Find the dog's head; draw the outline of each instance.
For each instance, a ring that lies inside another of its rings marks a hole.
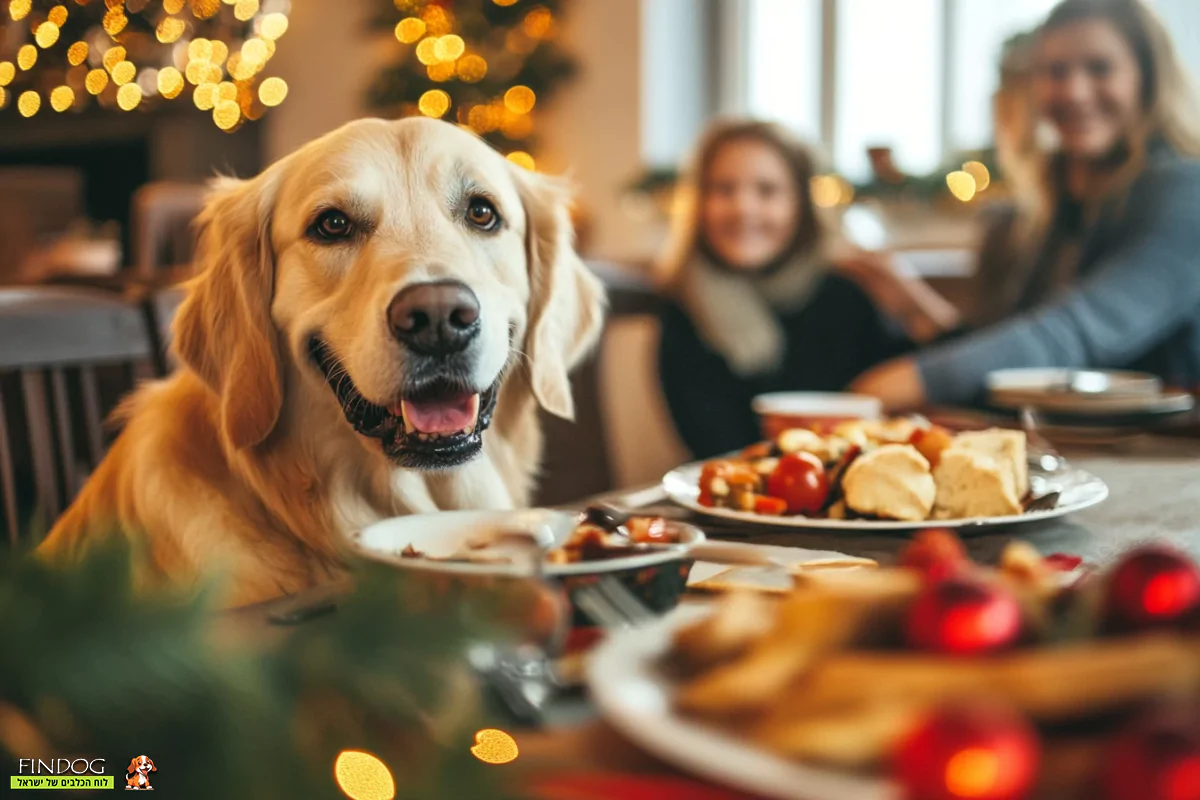
[[[128,775],[136,773],[144,775],[157,770],[151,758],[141,755],[132,759],[130,764],[126,771]]]
[[[285,393],[320,388],[319,402],[336,407],[367,445],[402,466],[436,470],[464,463],[479,452],[507,369],[527,368],[532,391],[545,410],[568,419],[574,413],[567,372],[596,338],[601,320],[602,290],[573,251],[565,186],[510,163],[480,140],[451,124],[424,119],[365,120],[350,124],[302,148],[250,181],[221,183],[201,216],[200,270],[174,323],[176,352],[220,397],[222,435],[228,447],[240,449],[263,443],[278,423]],[[287,359],[298,366],[302,387],[284,386]]]

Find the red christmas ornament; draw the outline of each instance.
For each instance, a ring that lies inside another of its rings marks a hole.
[[[1183,707],[1159,707],[1141,716],[1114,738],[1104,762],[1106,773],[1104,784],[1108,800],[1200,800],[1200,708],[1192,705]]]
[[[1025,719],[1005,707],[960,705],[942,709],[927,717],[903,741],[895,754],[893,770],[903,787],[906,800],[1017,800],[1027,797],[1036,778],[1040,759],[1040,748],[1036,733]]]
[[[985,654],[1005,649],[1015,644],[1021,634],[1021,609],[1014,596],[1005,588],[962,576],[957,576],[925,586],[909,609],[906,627],[907,641],[914,648],[964,656]]]
[[[951,531],[947,529],[932,528],[919,531],[901,553],[899,559],[899,566],[918,570],[927,580],[938,580],[949,577],[962,571],[969,565],[970,561],[960,539]]]
[[[1149,545],[1137,549],[1124,556],[1108,577],[1106,610],[1110,629],[1121,631],[1143,630],[1173,625],[1188,617],[1200,607],[1200,570],[1185,556],[1170,548],[1159,545]]]

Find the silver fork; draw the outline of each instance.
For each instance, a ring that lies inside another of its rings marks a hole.
[[[623,585],[615,578],[606,575],[596,583],[577,588],[572,592],[572,596],[577,605],[595,622],[607,629],[623,629],[643,624],[655,619],[655,615],[648,609]]]
[[[1026,435],[1028,451],[1027,456],[1030,464],[1036,466],[1046,473],[1055,474],[1064,472],[1069,469],[1069,465],[1065,457],[1060,454],[1053,445],[1038,432],[1038,428],[1041,422],[1036,410],[1031,406],[1026,405],[1021,408],[1020,417],[1022,427]]]

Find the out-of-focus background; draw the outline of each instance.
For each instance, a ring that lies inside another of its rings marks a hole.
[[[76,490],[108,441],[99,421],[133,380],[170,369],[159,353],[177,294],[164,287],[187,270],[202,182],[216,172],[250,175],[313,138],[363,115],[427,114],[457,122],[481,133],[513,160],[540,171],[571,173],[578,187],[576,216],[580,251],[609,284],[614,308],[602,347],[576,380],[581,417],[575,426],[552,423],[542,502],[555,502],[652,479],[684,457],[657,393],[654,374],[655,298],[646,279],[650,263],[665,241],[675,175],[705,123],[718,114],[778,119],[819,148],[825,163],[813,185],[816,201],[838,217],[849,238],[866,247],[893,249],[949,298],[969,271],[979,212],[1006,192],[992,151],[992,102],[1004,42],[1038,24],[1053,0],[327,0],[127,0],[123,2],[12,0],[0,8],[0,243],[0,481],[9,536],[24,528],[35,509],[53,517]],[[1192,0],[1154,0],[1191,70],[1200,68],[1200,5]]]

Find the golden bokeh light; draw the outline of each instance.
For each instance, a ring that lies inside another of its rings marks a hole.
[[[13,63],[8,61],[0,61],[0,86],[6,86],[11,83],[14,78],[16,73],[16,69]]]
[[[17,64],[21,70],[27,71],[31,69],[36,63],[38,55],[36,47],[30,44],[26,44],[19,48],[17,55]]]
[[[427,66],[427,73],[430,79],[436,82],[445,82],[455,77],[456,73],[455,62],[452,61],[448,62],[441,62]]]
[[[465,44],[463,39],[459,36],[452,34],[437,38],[434,47],[434,55],[440,61],[453,61],[459,58],[465,51]]]
[[[433,37],[427,37],[418,44],[415,49],[415,54],[419,62],[425,65],[429,65],[437,63],[436,48],[437,40]]]
[[[536,168],[536,164],[533,158],[529,153],[522,151],[514,151],[506,156],[507,160],[520,166],[533,172]]]
[[[169,14],[177,14],[183,10],[185,4],[185,0],[163,0],[163,5],[164,11]]]
[[[157,78],[157,84],[159,93],[166,99],[173,99],[181,93],[184,87],[184,79],[179,70],[172,66],[168,66],[159,71]]]
[[[470,108],[467,117],[468,125],[475,131],[479,133],[486,133],[496,129],[503,120],[503,110],[487,104],[479,104]]]
[[[470,83],[477,82],[486,76],[488,68],[487,62],[482,56],[471,54],[463,57],[457,63],[457,73],[459,78],[464,81]]]
[[[544,7],[536,7],[528,12],[525,17],[522,26],[526,35],[534,39],[545,39],[553,32],[554,21],[550,11]]]
[[[8,97],[8,92],[4,88],[0,88],[0,109],[2,109],[7,105]]]
[[[835,175],[818,175],[810,179],[810,193],[814,204],[821,208],[830,208],[848,204],[853,196],[853,188],[842,177]]]
[[[505,115],[504,119],[500,126],[501,131],[505,137],[511,140],[518,140],[526,138],[532,133],[533,127],[533,122],[530,116],[526,114],[514,114],[510,113]]]
[[[68,11],[66,7],[60,4],[53,7],[48,13],[48,20],[60,27],[65,24],[68,17]]]
[[[211,62],[203,62],[203,82],[219,83],[223,77],[223,73],[221,67]]]
[[[235,127],[241,121],[241,110],[237,102],[232,100],[222,100],[213,108],[213,119],[218,128],[227,131]]]
[[[977,190],[975,179],[970,173],[963,171],[952,171],[946,177],[946,183],[951,193],[959,200],[963,202],[969,202],[975,195]]]
[[[240,21],[247,21],[251,19],[258,13],[259,7],[259,0],[237,0],[234,9],[234,17]]]
[[[142,99],[143,95],[141,88],[135,83],[128,83],[121,86],[117,93],[117,103],[120,108],[125,111],[131,111],[139,105]]]
[[[195,85],[205,82],[205,77],[209,63],[205,61],[189,61],[185,70],[185,75],[188,82]]]
[[[105,70],[97,68],[89,71],[85,79],[85,87],[88,92],[93,95],[98,95],[109,85],[109,76]]]
[[[962,170],[970,174],[975,181],[976,185],[976,193],[981,192],[988,188],[991,179],[989,170],[982,162],[976,161],[968,161],[962,165]]]
[[[118,63],[112,69],[111,73],[113,81],[116,85],[121,86],[127,84],[133,80],[136,74],[136,66],[131,62],[126,60]]]
[[[424,35],[426,26],[422,19],[414,17],[409,17],[401,20],[395,27],[395,36],[402,43],[408,44],[415,42]]]
[[[453,21],[446,9],[439,5],[429,5],[422,11],[421,18],[425,24],[428,35],[439,37],[451,33],[453,26]]]
[[[51,47],[58,41],[60,34],[60,29],[58,25],[51,21],[47,20],[38,26],[35,35],[35,40],[38,46],[44,49]]]
[[[528,86],[518,85],[507,90],[504,96],[504,105],[511,111],[518,114],[526,114],[530,112],[536,103],[536,95]]]
[[[52,90],[49,97],[51,107],[57,112],[62,112],[70,108],[74,101],[75,97],[74,91],[68,86],[63,85]]]
[[[256,72],[256,65],[244,62],[240,53],[230,54],[227,64],[227,68],[231,76],[237,81],[247,80],[253,77]]]
[[[24,18],[30,13],[32,6],[31,0],[12,0],[9,4],[9,14],[14,21],[18,21]],[[27,114],[24,116],[31,116]]]
[[[263,105],[270,107],[278,106],[286,98],[288,91],[288,85],[282,78],[276,77],[271,77],[266,79],[260,84],[258,93],[259,99]]]
[[[72,44],[68,49],[67,53],[68,63],[73,66],[77,66],[83,63],[87,59],[88,53],[88,46],[86,42],[79,41]]]
[[[124,30],[128,23],[128,19],[122,7],[118,6],[109,10],[105,15],[102,22],[102,26],[107,33],[112,36],[116,36]]]
[[[19,97],[17,103],[17,107],[20,114],[25,117],[30,117],[37,113],[41,106],[41,99],[39,94],[35,91],[24,91]]]
[[[238,93],[237,87],[234,83],[227,81],[223,81],[217,85],[217,93],[218,103],[224,101],[232,101],[236,100]]]
[[[263,63],[266,59],[268,55],[268,49],[265,41],[258,38],[251,38],[244,43],[241,51],[242,61],[248,65],[258,65]]]
[[[208,19],[216,15],[220,10],[220,0],[191,0],[191,8],[193,15],[199,19]]]
[[[418,108],[421,114],[429,117],[440,118],[450,109],[451,99],[448,93],[439,89],[425,91],[418,100]]]
[[[479,760],[489,764],[504,764],[515,760],[520,753],[515,739],[507,732],[497,729],[483,729],[476,732],[475,737],[475,744],[470,748],[470,752]],[[508,159],[525,166],[526,165],[512,156],[519,155],[528,155],[515,153],[509,155]],[[533,169],[530,157],[528,169]]]
[[[347,750],[339,753],[334,763],[334,774],[337,785],[350,800],[392,800],[395,796],[396,788],[394,779],[386,764],[372,754],[362,751]]]
[[[212,58],[213,46],[211,41],[205,38],[196,38],[191,41],[188,46],[188,55],[191,60],[208,61]]]
[[[163,43],[173,43],[179,39],[184,33],[186,28],[186,23],[181,19],[169,16],[162,19],[159,23],[156,29],[156,38]]]
[[[105,52],[102,61],[105,68],[110,72],[119,63],[126,59],[126,51],[124,47],[118,46],[114,46]]]
[[[518,0],[493,0],[495,5],[503,7],[514,5]]]
[[[262,37],[268,40],[275,40],[281,37],[286,33],[289,23],[288,17],[281,13],[276,12],[265,15],[262,19],[260,26],[260,33]]]
[[[211,45],[212,51],[209,60],[212,64],[220,65],[225,62],[229,54],[229,48],[223,41],[217,40],[212,40]]]
[[[196,87],[193,93],[193,101],[197,109],[202,110],[209,110],[213,109],[217,101],[217,88],[215,84],[209,83],[203,83]]]

